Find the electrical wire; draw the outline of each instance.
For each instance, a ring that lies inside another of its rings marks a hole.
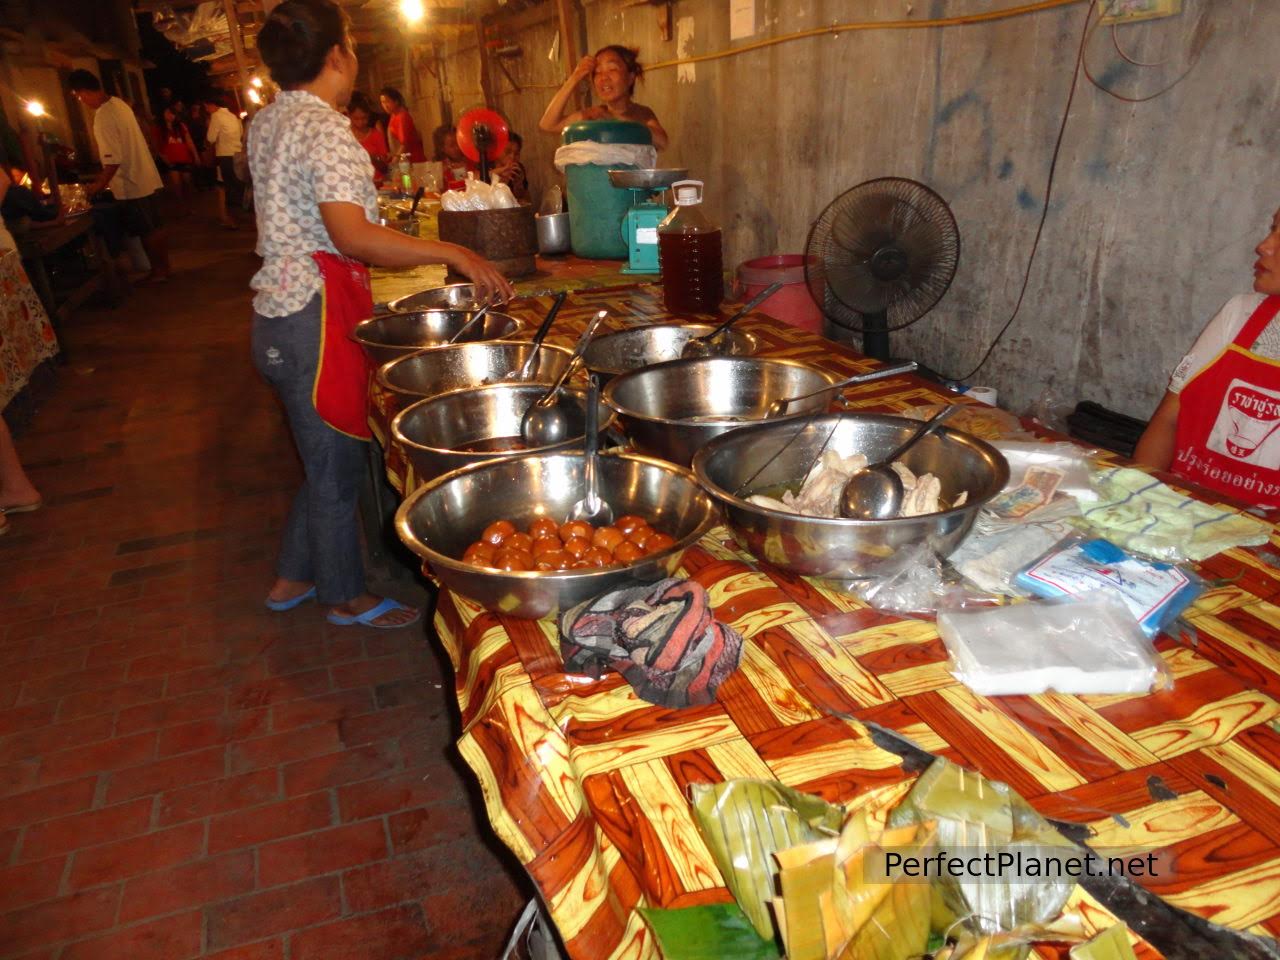
[[[1212,32],[1212,26],[1202,34],[1198,25],[1192,41],[1190,59],[1185,69],[1172,81],[1164,87],[1149,95],[1138,97],[1133,97],[1118,93],[1094,77],[1086,57],[1083,64],[1083,70],[1086,77],[1093,86],[1110,96],[1122,102],[1133,104],[1144,103],[1155,99],[1171,90],[1184,80],[1194,69]],[[1117,38],[1115,25],[1112,24],[1112,39],[1118,54],[1127,62],[1136,66],[1147,67],[1159,66],[1168,61],[1148,63],[1135,60],[1128,56],[1120,46]]]
[[[763,39],[725,50],[664,61],[645,65],[645,72],[731,57],[756,50],[815,36],[832,35],[855,31],[903,29],[928,29],[984,23],[1088,2],[1091,7],[1096,0],[1040,0],[1037,2],[974,14],[923,20],[867,21],[834,24]]]
[[[1049,211],[1057,167],[1070,113],[1083,64],[1087,41],[1091,35],[1093,15],[1097,5],[1097,0],[1090,0],[1078,48],[1067,99],[1052,153],[1045,189],[1042,211],[1030,250],[1020,290],[1012,312],[988,347],[978,364],[964,376],[949,378],[958,382],[968,381],[984,367],[1018,315],[1027,291],[1032,270]]]

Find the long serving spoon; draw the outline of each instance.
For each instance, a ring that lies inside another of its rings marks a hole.
[[[707,334],[687,340],[681,351],[681,359],[704,357],[719,354],[722,349],[714,342],[720,337],[737,321],[752,311],[784,286],[782,282],[776,282],[763,290],[750,300],[735,314]]]
[[[905,488],[899,476],[890,465],[900,459],[919,441],[937,430],[947,418],[959,409],[959,405],[951,405],[944,408],[917,428],[910,438],[886,457],[851,476],[842,491],[840,510],[843,517],[855,519],[888,519],[897,517],[901,510],[905,494]]]
[[[608,311],[602,309],[595,314],[576,344],[571,358],[557,379],[540,398],[525,411],[521,423],[521,439],[526,448],[536,448],[561,442],[569,437],[570,429],[569,418],[556,402],[559,392],[576,367],[591,341],[598,326],[608,316]]]
[[[914,361],[906,361],[867,373],[859,374],[824,387],[819,390],[797,397],[781,398],[772,402],[767,409],[765,418],[769,419],[783,416],[789,406],[827,393],[844,389],[851,386],[905,373],[914,372],[918,364]]]
[[[536,331],[531,341],[532,349],[518,370],[511,371],[508,375],[507,379],[527,380],[534,370],[538,352],[555,318],[567,297],[567,292],[561,292],[556,295],[547,314]]]
[[[596,525],[607,525],[613,523],[614,515],[612,509],[599,495],[599,410],[599,382],[593,374],[589,379],[589,387],[587,395],[585,443],[584,450],[584,471],[585,497],[573,505],[570,512],[570,520],[580,520]]]
[[[478,322],[483,320],[493,305],[493,303],[486,303],[461,326],[446,342],[452,344],[459,342],[460,338],[474,326]]]

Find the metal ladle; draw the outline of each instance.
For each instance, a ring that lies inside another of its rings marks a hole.
[[[521,437],[525,448],[536,448],[561,442],[569,438],[570,424],[568,416],[555,402],[560,390],[574,370],[590,343],[595,331],[608,314],[608,310],[600,310],[595,315],[578,341],[568,363],[557,379],[541,397],[525,411],[521,423]]]
[[[906,361],[867,373],[859,374],[829,385],[805,395],[787,398],[781,398],[772,402],[766,410],[765,417],[767,419],[783,416],[789,405],[816,397],[829,392],[840,390],[855,385],[905,373],[912,372],[917,369],[917,363],[913,361]]]
[[[512,370],[507,377],[523,381],[529,378],[534,369],[538,352],[556,316],[567,297],[568,292],[560,292],[555,297],[552,305],[531,340],[532,349],[518,370]]]
[[[589,377],[589,387],[587,395],[585,444],[584,451],[584,471],[585,497],[574,504],[570,512],[570,520],[585,521],[594,525],[607,525],[612,523],[614,518],[613,509],[599,496],[599,419],[598,415],[599,395],[599,384],[595,375]]]
[[[446,342],[452,344],[459,342],[460,338],[478,322],[482,321],[493,305],[492,303],[486,303],[455,332]]]
[[[681,359],[705,357],[720,353],[719,348],[713,343],[728,330],[730,326],[757,307],[783,287],[783,282],[776,282],[763,290],[750,300],[735,314],[708,333],[699,337],[692,338],[683,345],[681,352]]]
[[[902,480],[890,465],[900,459],[919,441],[935,431],[950,416],[959,409],[959,405],[951,405],[944,408],[919,427],[908,440],[886,457],[851,476],[842,491],[840,510],[843,517],[855,519],[883,520],[898,517],[906,494]]]

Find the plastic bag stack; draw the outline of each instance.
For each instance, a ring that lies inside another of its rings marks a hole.
[[[496,173],[492,174],[490,183],[486,184],[469,172],[464,190],[451,190],[444,193],[441,198],[442,209],[453,212],[493,210],[514,208],[519,205],[508,185],[502,182]]]

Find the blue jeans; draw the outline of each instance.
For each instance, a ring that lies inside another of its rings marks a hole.
[[[327,425],[316,412],[311,396],[318,364],[321,326],[321,298],[318,293],[299,312],[283,317],[265,317],[255,313],[252,328],[252,350],[255,366],[277,393],[283,405],[305,473],[305,481],[295,497],[285,527],[277,569],[278,577],[315,584],[319,603],[336,605],[352,600],[366,591],[357,514],[358,491],[367,456],[365,444]]]

